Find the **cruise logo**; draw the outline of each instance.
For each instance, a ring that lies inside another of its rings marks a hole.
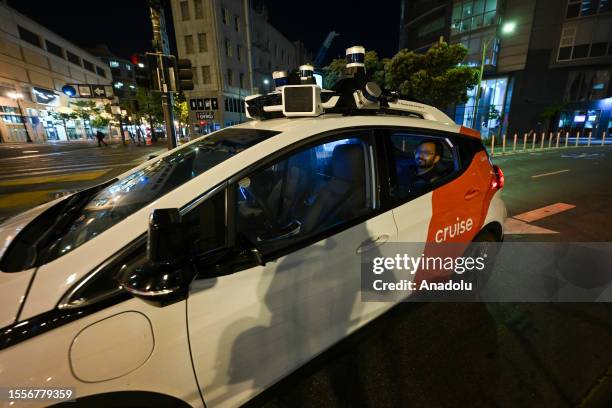
[[[438,230],[435,235],[435,242],[440,243],[445,241],[450,238],[454,238],[459,236],[471,230],[473,226],[473,221],[470,217],[466,220],[461,220],[457,217],[455,223],[449,226],[445,226],[445,227]]]

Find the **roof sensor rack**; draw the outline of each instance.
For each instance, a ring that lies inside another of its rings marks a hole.
[[[384,91],[374,82],[368,82],[365,70],[365,49],[359,45],[346,49],[346,73],[331,90],[323,89],[316,85],[313,66],[306,64],[288,73],[284,71],[275,71],[272,75],[276,90],[265,95],[259,94],[250,96],[245,99],[247,117],[260,120],[287,117],[315,117],[325,113],[338,113],[346,115],[369,115],[384,114],[406,116],[414,116],[425,119],[450,124],[454,123],[449,117],[439,110],[431,106],[413,101],[399,99],[399,93]]]

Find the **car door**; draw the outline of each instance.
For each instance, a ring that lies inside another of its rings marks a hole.
[[[388,305],[381,303],[361,303],[360,298],[360,253],[376,251],[387,242],[396,238],[397,232],[391,211],[382,212],[380,208],[374,150],[370,131],[349,131],[326,136],[305,146],[293,148],[280,158],[233,178],[228,187],[226,206],[225,220],[235,220],[235,231],[228,232],[238,244],[255,252],[266,264],[260,265],[245,263],[232,273],[224,275],[225,265],[216,265],[212,272],[193,282],[189,293],[187,314],[190,342],[196,376],[207,406],[238,406],[276,382],[386,309]],[[220,213],[210,219],[224,219],[224,214]],[[233,258],[227,262],[240,262]]]
[[[483,157],[474,153],[470,155],[460,150],[460,140],[452,135],[428,131],[394,129],[388,131],[387,144],[390,153],[391,191],[396,204],[393,211],[398,227],[398,240],[402,242],[420,243],[420,247],[413,250],[418,254],[443,256],[460,256],[464,249],[463,244],[470,243],[481,227],[483,205],[488,193],[488,184],[484,182],[480,162]],[[415,170],[419,167],[415,158],[417,147],[425,144],[436,145],[431,159],[436,162],[431,169],[437,173],[435,178],[418,181],[419,176]],[[438,278],[438,272],[434,271],[430,274],[426,274],[421,270],[413,278],[417,281],[429,278]],[[451,242],[455,245],[439,245]]]

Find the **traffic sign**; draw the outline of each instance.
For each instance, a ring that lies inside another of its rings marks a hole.
[[[113,99],[114,95],[112,86],[107,85],[91,84],[67,84],[62,87],[62,91],[68,96],[72,98],[84,98],[109,99]]]
[[[210,120],[214,119],[214,112],[197,112],[197,119],[200,120]]]

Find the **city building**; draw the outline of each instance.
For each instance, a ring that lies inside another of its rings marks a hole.
[[[96,48],[88,50],[90,52],[110,68],[114,93],[120,100],[124,99],[129,100],[135,98],[136,88],[136,68],[132,62],[117,56],[113,54],[107,45],[97,45]]]
[[[190,103],[190,120],[193,133],[205,133],[245,121],[244,98],[254,93],[269,91],[273,89],[272,72],[276,70],[288,70],[308,61],[301,60],[309,57],[301,43],[290,41],[268,22],[266,9],[246,0],[172,0],[171,4],[178,54],[179,58],[187,58],[192,61],[194,90],[185,92],[187,99]]]
[[[596,138],[610,128],[611,87],[609,87],[612,62],[612,14],[609,0],[454,0],[445,2],[446,17],[450,9],[450,18],[445,20],[450,32],[450,43],[463,43],[469,50],[465,64],[480,68],[484,57],[484,72],[478,108],[474,109],[476,89],[468,91],[469,100],[466,104],[453,107],[451,114],[458,123],[478,129],[484,136],[530,132],[591,131]],[[419,32],[427,31],[432,11],[419,6],[423,1],[403,0],[403,10],[412,10],[418,14],[402,17],[413,24],[401,24],[400,48],[425,49],[436,39],[431,36],[418,37]],[[438,29],[431,34],[444,35],[444,29]],[[439,27],[440,19],[434,26]]]
[[[450,36],[450,20],[451,16],[452,2],[447,0],[431,0],[429,1],[402,1],[401,5],[400,18],[399,49],[407,49],[417,51],[425,50],[433,44],[439,42],[441,36],[447,42]]]
[[[65,84],[90,84],[111,85],[111,70],[92,55],[11,8],[4,3],[0,4],[0,138],[4,142],[12,142],[58,140],[72,140],[86,137],[91,131],[82,120],[58,120],[51,116],[53,112],[70,113],[70,99],[60,91]]]

